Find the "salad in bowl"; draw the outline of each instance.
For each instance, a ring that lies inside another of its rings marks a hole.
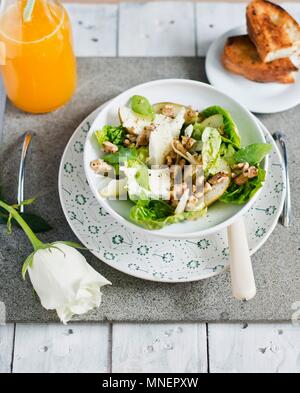
[[[119,208],[121,203],[126,203],[129,220],[137,226],[150,230],[159,230],[172,224],[204,219],[208,217],[215,204],[246,205],[262,187],[266,174],[263,164],[264,159],[271,150],[271,145],[263,142],[252,143],[245,146],[238,128],[231,113],[222,106],[212,105],[202,108],[196,108],[175,102],[165,102],[153,103],[145,96],[133,94],[125,104],[118,107],[118,122],[112,122],[92,131],[93,144],[97,146],[99,156],[89,160],[89,170],[101,180],[97,191],[101,200],[117,200]]]

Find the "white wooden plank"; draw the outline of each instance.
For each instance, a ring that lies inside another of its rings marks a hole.
[[[117,46],[117,25],[118,5],[114,4],[64,4],[70,16],[72,24],[75,50],[76,56],[86,57],[109,56],[116,56]]]
[[[14,327],[14,325],[10,324],[6,325],[0,326],[0,373],[10,373],[11,371],[12,356],[13,350]]]
[[[235,324],[209,324],[209,347],[210,369],[210,373],[300,373],[300,326],[293,326],[289,324],[252,324],[248,326]]]
[[[215,39],[227,31],[237,26],[245,24],[245,17],[246,3],[240,3],[233,4],[223,3],[197,3],[196,7],[197,25],[197,40],[198,56],[205,56],[210,45]]]
[[[152,2],[148,3],[122,3],[120,6],[119,29],[119,56],[194,56],[196,51],[195,36],[195,22],[194,5],[190,2]]]
[[[194,372],[207,373],[207,355],[206,324],[130,324],[122,323],[113,325],[112,371],[123,373],[142,373],[140,372],[155,373],[159,372],[174,373],[179,372],[190,373]]]
[[[26,373],[30,372],[39,373],[90,373],[88,372],[97,373],[108,372],[108,360],[109,356],[108,338],[109,326],[102,324],[76,324],[65,326],[56,324],[42,325],[34,325],[16,324],[15,345],[13,365],[13,372],[18,373]]]

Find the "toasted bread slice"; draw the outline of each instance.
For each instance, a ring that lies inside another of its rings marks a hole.
[[[277,59],[288,57],[300,52],[300,26],[293,17],[288,14],[283,8],[278,5],[265,0],[254,0],[248,5],[246,15],[247,19],[248,33],[252,41],[255,45],[261,58],[265,62],[270,62]]]
[[[294,83],[294,72],[297,71],[297,67],[292,62],[289,58],[279,59],[269,63],[264,63],[260,58],[255,46],[251,41],[248,35],[240,35],[242,36],[229,37],[225,45],[222,57],[222,61],[225,68],[234,73],[241,75],[250,80],[264,83],[269,82],[290,83]]]

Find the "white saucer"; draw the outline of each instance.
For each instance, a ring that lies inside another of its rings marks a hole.
[[[243,26],[229,31],[220,37],[210,46],[206,59],[206,71],[208,79],[211,84],[238,101],[248,108],[251,112],[260,113],[274,113],[287,110],[300,104],[300,75],[296,74],[296,83],[287,85],[276,83],[261,83],[253,82],[241,76],[236,75],[226,70],[223,66],[220,59],[223,51],[224,45],[228,37],[237,35],[246,34],[246,27]]]
[[[130,275],[147,280],[163,282],[189,282],[209,278],[221,273],[229,267],[229,254],[226,230],[199,239],[183,240],[169,240],[135,232],[120,224],[103,210],[93,195],[87,183],[83,168],[83,148],[88,131],[101,108],[98,108],[95,112],[88,116],[73,134],[65,150],[61,163],[59,173],[59,190],[61,204],[68,223],[79,240],[98,258],[114,268]],[[252,255],[262,246],[275,228],[283,206],[285,191],[283,166],[281,157],[276,145],[263,125],[262,125],[267,141],[273,144],[273,151],[270,155],[268,178],[255,204],[246,214],[244,218],[248,234],[249,247]]]

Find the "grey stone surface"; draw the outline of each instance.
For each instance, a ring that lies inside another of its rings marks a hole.
[[[300,147],[300,107],[280,114],[260,116],[270,131],[285,130],[288,136],[293,202],[293,226],[288,230],[279,225],[263,248],[253,257],[253,261],[258,290],[258,296],[247,304],[232,300],[228,273],[202,282],[175,284],[165,284],[143,281],[116,271],[87,253],[89,262],[113,283],[112,287],[105,288],[102,307],[81,319],[88,321],[108,320],[113,321],[169,321],[173,320],[200,321],[279,321],[290,320],[293,312],[291,308],[293,303],[300,300],[300,282],[299,205],[300,177],[298,152]],[[79,85],[76,96],[67,106],[51,114],[34,116],[22,113],[8,104],[6,108],[0,159],[0,171],[7,196],[11,202],[16,201],[17,177],[22,135],[27,130],[33,131],[34,136],[27,167],[26,188],[26,197],[38,196],[37,204],[32,209],[41,214],[56,228],[42,238],[50,241],[59,240],[76,240],[65,219],[59,202],[57,186],[58,167],[65,145],[79,123],[92,111],[101,104],[126,89],[141,82],[168,77],[188,78],[205,81],[203,59],[165,59],[99,58],[97,59],[79,59]],[[8,321],[45,322],[57,320],[55,313],[44,311],[33,292],[30,282],[22,282],[20,271],[23,261],[30,252],[30,246],[22,233],[16,229],[11,237],[6,234],[6,230],[2,227],[0,231],[0,301],[6,303]]]

